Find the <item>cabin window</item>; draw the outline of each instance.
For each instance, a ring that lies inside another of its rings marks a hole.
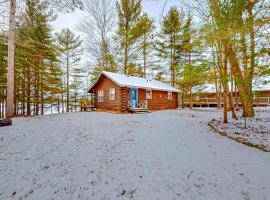
[[[110,88],[109,95],[109,100],[113,100],[111,101],[115,100],[116,91],[115,88]]]
[[[104,90],[98,90],[98,102],[104,102]]]
[[[168,92],[168,100],[172,100],[172,92]]]
[[[152,90],[148,89],[146,89],[146,99],[152,99]]]

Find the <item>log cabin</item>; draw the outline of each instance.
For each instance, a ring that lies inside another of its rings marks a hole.
[[[89,90],[89,93],[93,94],[95,100],[94,103],[97,110],[111,111],[124,112],[135,112],[153,110],[174,109],[178,108],[178,94],[179,90],[169,85],[162,82],[156,80],[152,80],[139,77],[132,76],[109,72],[103,71],[95,83],[91,87]]]

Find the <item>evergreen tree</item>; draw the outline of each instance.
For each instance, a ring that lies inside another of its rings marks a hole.
[[[6,96],[6,92],[7,84],[6,86],[7,80],[7,76],[6,78],[7,71],[7,67],[6,69],[7,63],[7,54],[8,50],[7,45],[7,37],[5,34],[1,34],[0,32],[0,118],[3,118],[5,115]]]
[[[26,11],[22,17],[22,22],[17,29],[16,38],[16,52],[15,50],[16,59],[15,65],[17,69],[15,75],[16,79],[15,92],[16,92],[15,99],[15,111],[18,110],[20,104],[21,110],[21,114],[25,115],[25,103],[26,105],[26,114],[30,116],[34,107],[34,113],[32,114],[39,115],[41,106],[41,114],[44,114],[44,99],[46,92],[50,93],[50,89],[46,91],[46,87],[51,89],[54,88],[45,84],[47,79],[54,75],[52,71],[56,64],[57,58],[57,53],[52,40],[51,29],[48,23],[51,19],[51,15],[47,13],[47,9],[46,5],[42,4],[38,1],[28,0],[26,3]]]
[[[141,12],[141,1],[139,0],[120,0],[117,2],[118,16],[118,30],[117,34],[121,39],[121,48],[124,52],[124,68],[123,70],[124,74],[129,74],[129,70],[130,62],[129,58],[131,57],[131,52],[130,52],[132,45],[136,42],[141,35],[140,28],[138,25],[138,22],[140,18]]]
[[[138,22],[138,27],[140,27],[140,29],[139,29],[141,33],[140,34],[142,35],[140,47],[142,49],[143,57],[143,77],[146,78],[147,64],[147,57],[149,53],[149,46],[152,45],[153,32],[155,28],[154,23],[154,21],[146,14],[144,14],[140,19]]]
[[[79,36],[76,37],[74,33],[70,30],[67,28],[68,29],[63,29],[60,33],[56,34],[57,43],[59,51],[62,57],[61,62],[62,60],[62,64],[65,66],[66,76],[66,100],[67,102],[66,111],[69,112],[70,102],[70,69],[71,67],[75,67],[80,61],[80,56],[82,53],[82,49],[80,48],[82,43],[82,41]]]
[[[82,100],[84,96],[83,89],[84,91],[84,81],[87,76],[86,77],[86,73],[87,75],[85,67],[79,65],[75,67],[74,67],[71,72],[71,76],[73,77],[73,80],[71,85],[72,95],[71,94],[72,100],[72,107],[73,107],[75,112],[77,112],[79,110],[78,107],[80,104],[80,100]]]
[[[160,37],[159,41],[157,41],[156,45],[158,52],[158,54],[161,58],[168,59],[170,64],[170,73],[171,85],[174,86],[176,85],[176,74],[178,70],[179,66],[179,56],[177,52],[178,47],[179,49],[180,41],[180,35],[182,23],[182,19],[183,17],[180,12],[176,7],[172,7],[169,11],[167,15],[163,18],[161,30]]]
[[[91,81],[92,83],[96,81],[100,75],[102,71],[117,72],[118,70],[117,65],[114,59],[113,55],[108,55],[107,62],[108,62],[107,67],[104,68],[102,64],[102,62],[99,58],[97,61],[94,66],[94,69],[90,71],[91,77]]]
[[[15,29],[16,10],[17,1],[15,0],[10,0],[9,11],[9,21],[8,42],[8,54],[7,83],[7,117],[11,119],[14,115],[17,108],[14,108],[14,105],[16,105],[16,99],[14,99],[15,89],[14,75],[15,69],[14,70],[15,60],[14,54],[15,52]],[[74,9],[74,7],[77,7],[82,8],[82,3],[80,0],[76,1],[71,0],[59,1],[61,0],[46,1],[48,0],[41,1],[37,1],[33,0],[32,4],[33,3],[38,3],[43,6],[51,6],[50,8],[51,10],[58,9],[65,9],[66,11]],[[26,4],[28,4],[32,2],[30,0],[26,0]],[[28,5],[25,6],[28,7]]]

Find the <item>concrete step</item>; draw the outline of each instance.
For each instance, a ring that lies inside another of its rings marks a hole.
[[[130,111],[134,113],[150,113],[150,111],[148,109],[144,108],[130,108]]]

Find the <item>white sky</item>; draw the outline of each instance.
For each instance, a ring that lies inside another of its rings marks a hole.
[[[82,18],[83,18],[84,12],[80,10],[76,10],[74,13],[64,14],[59,14],[57,20],[52,23],[52,25],[55,31],[59,32],[62,28],[69,28],[78,34],[80,34],[77,28],[76,28]],[[165,4],[166,0],[142,0],[143,11],[148,13],[156,22],[156,25],[158,25],[161,18],[164,2]],[[164,10],[164,15],[168,10],[171,6],[178,5],[179,5],[178,0],[167,0],[166,6]]]

